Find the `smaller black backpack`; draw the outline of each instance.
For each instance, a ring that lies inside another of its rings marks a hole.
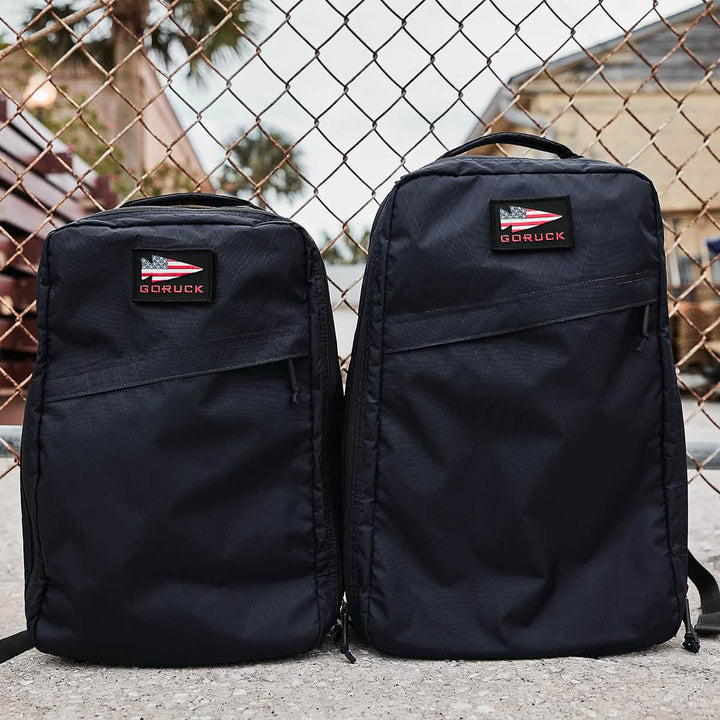
[[[272,658],[306,651],[318,644],[338,617],[340,595],[337,541],[338,474],[342,389],[324,264],[313,240],[295,223],[235,198],[192,194],[144,199],[67,224],[48,235],[38,275],[39,353],[28,396],[22,440],[21,471],[28,631],[3,642],[0,655],[5,659],[29,646],[69,659],[146,666],[200,665]]]
[[[636,171],[577,156],[566,147],[539,137],[503,132],[481,138],[402,178],[381,205],[373,229],[348,382],[345,451],[345,585],[354,627],[374,647],[396,655],[435,658],[519,658],[620,652],[662,642],[674,636],[684,618],[687,649],[698,650],[686,598],[688,572],[686,456],[680,405],[669,337],[662,221],[653,183]],[[720,632],[720,594],[714,580],[693,561],[689,568],[704,597],[698,631]],[[456,155],[497,141],[521,145],[559,156],[539,159]]]

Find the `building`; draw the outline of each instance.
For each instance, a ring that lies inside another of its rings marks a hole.
[[[0,424],[20,424],[24,405],[17,388],[24,388],[32,371],[37,343],[37,319],[35,313],[36,270],[45,237],[53,228],[105,207],[109,208],[135,189],[136,182],[126,171],[129,157],[139,148],[138,167],[129,168],[135,175],[161,166],[142,187],[147,194],[186,189],[212,190],[203,167],[171,105],[151,64],[139,54],[132,70],[146,104],[135,133],[122,136],[111,146],[118,161],[102,157],[117,132],[117,105],[123,101],[112,88],[100,89],[106,79],[102,72],[88,63],[61,63],[49,81],[25,52],[14,52],[0,63]],[[76,114],[65,94],[79,104],[90,98],[82,117],[101,137],[97,137]],[[26,101],[20,113],[17,104]],[[167,147],[173,162],[167,160]]]
[[[91,196],[103,204],[113,204],[115,197],[104,178],[92,170],[62,142],[54,141],[51,148],[47,149],[47,138],[53,134],[28,113],[18,114],[14,103],[0,93],[0,422],[18,423],[24,406],[16,394],[16,386],[24,383],[32,371],[37,343],[37,320],[34,304],[36,292],[36,271],[45,238],[53,228],[86,215],[95,209]]]
[[[144,182],[143,190],[146,194],[197,189],[212,193],[214,187],[206,177],[206,171],[173,108],[162,80],[146,56],[136,52],[123,70],[127,76],[122,82],[133,84],[136,97],[134,101],[142,110],[140,122],[134,124],[128,132],[122,129],[136,117],[136,111],[120,93],[118,81],[112,86],[106,73],[93,63],[83,60],[83,53],[76,53],[53,69],[50,77],[42,68],[53,66],[50,60],[34,60],[26,52],[18,51],[6,57],[0,65],[0,90],[17,104],[25,102],[25,108],[54,132],[62,131],[59,137],[90,165],[95,166],[96,159],[105,157],[96,168],[99,173],[108,176],[112,190],[122,199],[134,189],[136,177],[151,170],[153,175]],[[77,105],[83,105],[81,118],[67,96]],[[111,144],[112,155],[106,156]],[[69,121],[70,128],[62,130]]]
[[[702,347],[702,331],[720,320],[720,307],[712,282],[720,288],[720,262],[710,263],[715,256],[707,241],[720,236],[720,132],[716,132],[720,115],[720,73],[717,68],[720,57],[720,20],[717,13],[702,4],[632,32],[629,38],[621,36],[514,76],[494,96],[471,134],[471,139],[490,132],[511,131],[542,133],[584,155],[631,166],[649,176],[658,188],[663,215],[667,225],[668,277],[671,293],[684,301],[673,321],[677,357],[681,360],[700,342],[685,364],[719,367]],[[475,151],[484,154],[498,154],[496,145]],[[710,282],[691,289],[704,273]],[[720,341],[720,333],[710,332],[710,344]]]

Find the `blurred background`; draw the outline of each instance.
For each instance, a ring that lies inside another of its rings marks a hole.
[[[237,195],[292,217],[311,231],[327,263],[343,368],[347,368],[371,223],[378,204],[398,178],[466,140],[492,131],[517,130],[551,137],[586,155],[637,168],[655,181],[663,208],[672,335],[691,451],[691,482],[699,479],[720,495],[716,480],[707,471],[720,451],[720,301],[720,85],[720,21],[713,2],[626,0],[130,0],[0,0],[0,425],[20,425],[36,347],[35,276],[43,241],[50,229],[137,196],[196,189]],[[516,148],[492,146],[481,152],[515,155]],[[0,444],[18,460],[11,443],[0,436]]]

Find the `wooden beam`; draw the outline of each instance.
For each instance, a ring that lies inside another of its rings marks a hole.
[[[0,201],[0,223],[10,225],[27,234],[35,233],[43,239],[56,226],[63,223],[54,223],[46,222],[46,213],[32,203],[24,199],[18,194],[9,194]]]
[[[35,301],[36,283],[36,279],[34,275],[20,276],[13,276],[0,273],[0,298],[2,298],[2,302],[0,302],[0,315],[9,316],[12,314],[11,307],[17,311],[21,311],[27,308]]]

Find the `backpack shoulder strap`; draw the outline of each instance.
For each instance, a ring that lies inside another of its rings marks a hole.
[[[27,631],[23,631],[14,635],[0,639],[0,664],[5,662],[33,648],[33,643]]]
[[[694,628],[698,634],[713,634],[720,633],[720,589],[716,580],[710,571],[699,562],[692,554],[688,551],[688,576],[699,591],[701,602],[701,613]]]

